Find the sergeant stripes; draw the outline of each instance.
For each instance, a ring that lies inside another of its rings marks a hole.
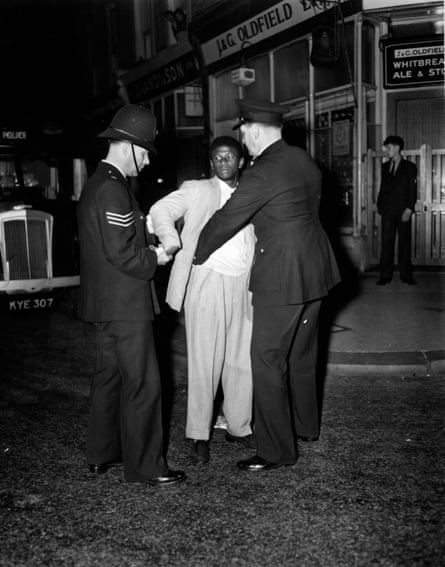
[[[126,228],[130,226],[135,223],[134,217],[134,213],[133,211],[123,214],[107,211],[105,211],[106,219],[109,224]]]

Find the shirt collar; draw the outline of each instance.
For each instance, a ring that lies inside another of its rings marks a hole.
[[[112,166],[119,171],[124,178],[126,178],[126,175],[121,168],[114,163],[108,160],[104,159],[100,161],[103,162],[101,163],[107,164]]]
[[[231,186],[223,180],[217,177],[217,179],[219,182],[221,189],[228,191],[231,193],[233,193],[237,186],[237,184],[233,187]]]

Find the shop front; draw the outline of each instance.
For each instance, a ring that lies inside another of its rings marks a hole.
[[[184,179],[200,177],[207,173],[206,152],[207,143],[204,124],[204,115],[200,74],[194,51],[190,43],[184,39],[122,76],[121,80],[128,102],[147,106],[152,109],[157,119],[158,133],[156,140],[158,155],[152,157],[150,168],[145,168],[140,177],[140,186],[150,188],[139,195],[141,206],[146,209],[156,200],[178,187]]]
[[[400,2],[396,0],[348,0],[336,2],[304,0],[271,1],[261,0],[237,10],[229,3],[220,4],[192,22],[191,32],[199,38],[209,80],[209,110],[212,135],[233,134],[231,128],[237,113],[235,99],[253,97],[275,101],[288,106],[282,135],[289,143],[303,147],[314,157],[324,174],[324,181],[321,217],[338,249],[343,265],[350,264],[362,272],[378,263],[379,220],[375,214],[375,196],[378,189],[382,141],[386,135],[396,133],[404,137],[409,159],[419,160],[419,197],[415,216],[434,210],[433,220],[416,219],[414,231],[434,226],[429,234],[422,233],[424,254],[415,256],[416,264],[445,264],[445,250],[437,252],[434,261],[425,251],[434,239],[436,249],[445,244],[445,183],[443,157],[445,146],[443,111],[443,31],[440,27],[442,2]],[[420,163],[420,155],[431,156],[430,162]],[[425,188],[426,179],[431,179],[431,190]],[[394,59],[403,51],[402,60]]]

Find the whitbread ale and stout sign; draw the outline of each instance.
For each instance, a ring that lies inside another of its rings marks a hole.
[[[445,77],[444,54],[444,43],[443,36],[436,38],[430,38],[410,40],[403,42],[394,42],[388,41],[383,44],[384,59],[384,88],[389,89],[423,86],[443,83]]]

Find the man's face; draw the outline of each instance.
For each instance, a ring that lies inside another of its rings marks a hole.
[[[243,158],[239,156],[236,150],[230,146],[223,145],[215,147],[212,152],[210,161],[213,169],[218,178],[228,183],[237,179],[239,169],[243,166]]]
[[[399,146],[390,143],[384,146],[384,150],[388,157],[388,158],[392,159],[399,154],[400,150]]]
[[[131,144],[128,144],[128,171],[127,175],[130,177],[135,177],[144,167],[150,163],[149,154],[148,150],[139,146],[133,145],[134,151],[134,160],[133,157],[133,153],[131,149]]]

